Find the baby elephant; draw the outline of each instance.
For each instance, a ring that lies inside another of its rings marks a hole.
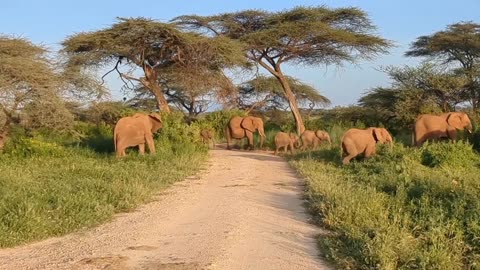
[[[376,142],[384,143],[388,143],[392,144],[393,140],[391,136],[388,131],[384,128],[377,128],[373,127],[365,129],[349,129],[343,136],[341,141],[342,145],[342,151],[347,154],[343,159],[343,164],[348,164],[350,160],[360,154],[364,153],[366,159],[375,154],[376,153]]]
[[[329,135],[326,131],[318,130],[317,131],[305,130],[301,135],[302,146],[302,150],[304,150],[308,147],[312,145],[314,149],[317,149],[318,145],[323,141],[327,141],[330,145],[331,144],[331,140]]]
[[[278,132],[274,138],[276,149],[274,154],[277,155],[279,149],[283,147],[284,147],[284,150],[286,154],[289,146],[292,154],[294,153],[294,147],[298,145],[299,137],[293,133]]]
[[[137,113],[130,117],[122,117],[117,123],[114,129],[114,142],[116,154],[118,156],[126,156],[125,149],[131,147],[138,146],[140,154],[144,154],[145,150],[145,142],[148,146],[150,153],[155,153],[155,147],[152,134],[162,127],[162,123],[161,116],[156,113],[151,113],[148,115],[141,113]]]
[[[209,145],[210,143],[211,141],[212,143],[212,147],[214,150],[215,146],[215,142],[214,138],[215,134],[214,130],[210,129],[202,129],[200,133],[200,135],[202,139],[202,143]]]

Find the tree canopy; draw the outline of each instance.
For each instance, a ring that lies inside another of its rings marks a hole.
[[[155,97],[159,110],[170,112],[160,81],[164,79],[164,75],[175,73],[192,74],[204,74],[210,72],[221,72],[223,68],[245,64],[240,44],[224,37],[206,37],[192,33],[185,33],[178,30],[173,25],[144,18],[119,18],[117,23],[102,30],[76,34],[66,39],[63,43],[64,49],[68,56],[70,65],[98,68],[108,66],[112,67],[112,71],[116,71],[125,84],[135,88],[137,83],[149,90]],[[143,76],[135,77],[132,72],[138,67],[143,71]],[[120,70],[123,64],[130,68],[126,73]],[[219,81],[207,80],[214,86]]]
[[[298,133],[302,133],[305,128],[300,114],[295,96],[281,68],[282,63],[297,64],[315,66],[327,64],[340,64],[345,61],[352,62],[362,58],[370,58],[385,51],[390,45],[388,41],[374,34],[375,27],[368,18],[365,12],[356,8],[343,8],[333,9],[322,6],[318,7],[298,7],[288,10],[277,12],[269,12],[258,10],[247,10],[239,12],[207,16],[188,15],[175,18],[173,22],[189,29],[200,32],[207,36],[223,36],[240,41],[244,44],[246,58],[264,68],[274,76],[281,84],[295,119]]]
[[[450,25],[449,24],[445,30],[436,32],[432,34],[418,37],[416,41],[412,43],[410,50],[405,53],[406,56],[417,57],[423,57],[451,67],[458,73],[464,74],[468,78],[468,83],[465,88],[465,94],[468,95],[474,109],[480,107],[480,25],[472,22],[463,22]]]
[[[454,111],[469,98],[463,97],[463,91],[468,81],[465,75],[446,70],[431,63],[424,63],[418,67],[388,67],[384,69],[392,81],[390,87],[378,87],[368,90],[359,100],[359,105],[366,109],[369,113],[370,117],[389,126],[393,130],[405,128],[411,125],[416,117],[420,114],[427,113],[437,113]]]
[[[239,94],[236,102],[238,107],[247,111],[248,112],[252,110],[286,110],[289,106],[280,83],[276,78],[271,76],[269,77],[259,75],[254,79],[241,84],[239,87]],[[296,79],[286,76],[287,79],[296,99],[301,105],[305,105],[312,109],[319,106],[326,106],[331,104],[331,101],[326,97],[320,94],[315,88]]]
[[[56,71],[54,63],[51,62],[47,56],[47,49],[42,46],[34,44],[27,39],[0,35],[0,106],[6,120],[2,124],[4,131],[8,131],[12,124],[22,124],[28,126],[44,127],[64,129],[67,125],[71,124],[72,116],[65,107],[61,95],[62,86],[64,82],[61,75]]]

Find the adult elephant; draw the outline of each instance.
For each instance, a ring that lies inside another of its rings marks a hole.
[[[260,137],[260,148],[262,148],[265,137],[264,128],[263,122],[261,118],[251,116],[243,117],[235,116],[231,118],[225,130],[225,132],[227,143],[227,149],[231,149],[230,145],[232,139],[242,139],[246,137],[248,138],[249,149],[253,150],[254,148],[253,134],[258,130]]]
[[[150,153],[155,153],[155,147],[153,139],[153,135],[158,129],[162,128],[162,123],[161,116],[156,113],[151,113],[147,115],[142,113],[137,113],[132,116],[121,118],[117,123],[114,130],[114,140],[116,155],[119,156],[126,156],[125,152],[126,148],[138,146],[140,154],[144,155],[145,149],[145,142],[148,146]]]
[[[327,141],[330,145],[331,143],[331,139],[329,135],[326,131],[318,130],[317,131],[305,130],[301,135],[300,137],[302,142],[302,148],[300,149],[304,150],[308,147],[312,145],[315,150],[322,141]]]
[[[348,164],[350,160],[358,155],[363,153],[365,158],[368,158],[376,153],[376,142],[384,143],[388,143],[393,144],[393,140],[389,132],[384,128],[380,128],[372,127],[365,129],[357,129],[353,128],[346,131],[341,140],[342,154],[346,154],[342,161],[343,164]]]
[[[413,136],[413,145],[418,147],[422,145],[426,141],[432,139],[448,138],[454,141],[456,140],[457,130],[462,130],[467,129],[470,134],[472,131],[472,125],[468,115],[462,112],[452,112],[448,113],[445,113],[441,115],[437,115],[425,114],[418,116],[415,122]]]

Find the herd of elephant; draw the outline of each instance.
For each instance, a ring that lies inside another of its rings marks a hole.
[[[156,113],[145,114],[137,113],[132,116],[121,118],[117,123],[114,130],[114,143],[117,156],[125,156],[125,148],[138,146],[140,154],[144,154],[146,143],[151,153],[155,153],[155,147],[153,141],[153,134],[162,127],[161,117]],[[457,131],[467,129],[468,133],[472,133],[472,125],[468,115],[462,112],[451,112],[439,115],[425,114],[419,115],[416,119],[413,132],[413,146],[421,146],[426,140],[437,140],[446,138],[456,141]],[[386,143],[393,144],[393,139],[387,129],[378,127],[370,127],[365,129],[352,128],[346,131],[341,138],[342,158],[343,164],[347,164],[355,157],[361,154],[368,158],[375,154],[377,143]],[[231,118],[225,129],[225,134],[227,142],[227,149],[231,149],[232,139],[242,139],[247,137],[250,150],[254,148],[253,134],[258,131],[260,138],[260,147],[262,147],[265,137],[263,119],[252,116],[242,117],[236,116]],[[299,136],[293,133],[278,132],[275,137],[275,155],[282,148],[286,152],[290,149],[291,153],[296,148],[306,149],[312,146],[315,150],[321,142],[332,143],[329,134],[325,131],[320,130],[314,131],[306,130]],[[200,133],[203,142],[214,142],[214,131],[210,129],[204,129]]]

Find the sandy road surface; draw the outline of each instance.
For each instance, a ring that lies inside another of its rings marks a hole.
[[[263,153],[220,150],[213,150],[210,154],[209,169],[198,177],[192,177],[176,184],[159,195],[155,201],[141,207],[133,212],[119,215],[111,222],[93,229],[16,248],[0,250],[0,269],[234,269],[327,269],[325,265],[319,258],[314,238],[319,232],[315,226],[308,224],[301,198],[302,184],[293,171],[282,158]]]

